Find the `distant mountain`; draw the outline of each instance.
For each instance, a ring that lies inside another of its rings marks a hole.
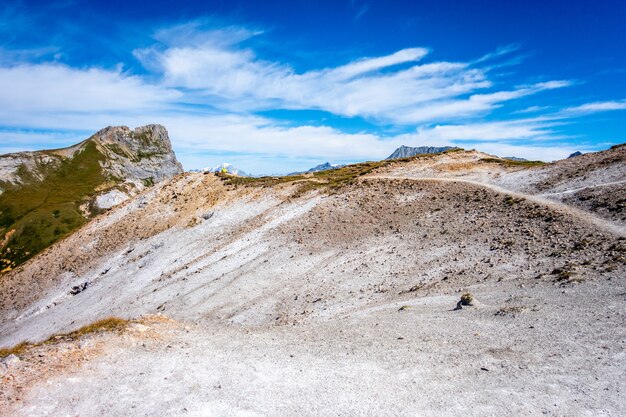
[[[511,161],[524,162],[528,161],[528,160],[524,158],[509,156],[511,157],[503,157],[502,159],[510,160]]]
[[[289,173],[288,175],[295,175],[307,173],[319,172],[328,170],[341,168],[347,165],[343,164],[332,164],[329,162],[325,162],[309,169],[306,171],[301,171]]]
[[[336,169],[341,168],[345,166],[345,164],[330,164],[328,161],[324,163],[316,166],[306,171],[307,173],[324,171],[332,169]]]
[[[421,154],[433,154],[455,149],[455,147],[443,146],[445,147],[430,147],[426,146],[416,147],[409,147],[403,145],[396,149],[386,160],[395,159],[406,158]]]
[[[67,148],[0,155],[0,272],[8,270],[24,262],[34,255],[83,224],[94,215],[124,201],[149,186],[183,172],[181,164],[176,159],[166,129],[159,125],[148,125],[131,130],[127,127],[107,127],[80,143]]]
[[[321,164],[314,166],[314,167],[303,172],[295,172],[292,174],[300,174],[314,172],[327,171],[330,169],[335,169],[342,168],[346,166],[346,164],[332,164],[329,162],[323,162],[325,163]]]
[[[235,167],[229,163],[222,163],[214,167],[207,167],[200,170],[192,170],[192,172],[202,172],[206,173],[211,172],[225,172],[233,175],[244,176],[251,176],[244,171]]]
[[[579,151],[577,151],[573,153],[568,156],[568,160],[570,158],[573,158],[581,155],[583,154]]]

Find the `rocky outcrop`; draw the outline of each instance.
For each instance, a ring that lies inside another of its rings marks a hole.
[[[454,147],[445,146],[443,147],[431,147],[427,146],[415,147],[409,147],[403,145],[396,149],[387,159],[397,159],[406,158],[421,154],[435,154],[454,149],[457,149]]]
[[[171,145],[167,130],[162,125],[148,125],[131,130],[127,127],[106,127],[87,140],[97,143],[101,152],[106,155],[106,159],[102,166],[110,175],[119,177],[127,180],[158,182],[183,172],[183,167],[177,160]]]

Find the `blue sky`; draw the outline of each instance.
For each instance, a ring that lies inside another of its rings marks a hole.
[[[576,150],[593,151],[626,141],[626,3],[620,0],[574,1],[388,1],[366,0],[216,1],[188,2],[71,1],[0,1],[0,153],[67,146],[108,125],[136,126],[157,122],[167,127],[178,156],[188,170],[227,161],[251,173],[280,173],[303,169],[326,161],[342,163],[386,158],[398,145],[455,145],[501,155],[547,160],[561,159]]]

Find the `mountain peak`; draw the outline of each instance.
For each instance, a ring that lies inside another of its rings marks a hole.
[[[175,156],[167,130],[164,126],[156,124],[150,124],[131,129],[126,126],[109,126],[99,131],[87,140],[97,143],[99,150],[108,157],[105,166],[120,178],[132,178],[139,179],[152,178],[153,182],[158,182],[184,171],[182,166]]]

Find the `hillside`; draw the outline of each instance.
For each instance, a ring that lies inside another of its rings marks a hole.
[[[626,145],[617,145],[605,151],[590,153],[552,163],[544,163],[536,161],[513,161],[474,151],[466,151],[448,152],[441,156],[424,156],[415,162],[396,166],[390,165],[379,172],[386,177],[460,179],[483,184],[497,186],[503,189],[519,192],[548,200],[559,202],[588,211],[626,227]]]
[[[127,415],[130,408],[138,415],[553,415],[624,415],[624,374],[626,239],[623,205],[617,204],[626,181],[624,146],[549,164],[511,161],[474,151],[452,150],[440,154],[352,165],[332,170],[293,176],[256,178],[188,173],[158,184],[80,227],[77,231],[0,279],[0,346],[9,347],[25,341],[48,343],[16,348],[17,356],[5,360],[0,408],[10,415]],[[131,320],[108,331],[87,331],[54,337],[111,316]],[[464,293],[472,294],[472,306],[454,309]],[[593,190],[593,198],[585,199],[584,191]],[[610,201],[607,207],[592,202]]]
[[[86,140],[70,148],[0,155],[0,271],[5,272],[24,262],[54,242],[65,236],[97,214],[127,199],[147,187],[182,172],[182,168],[174,156],[165,128],[156,124],[131,130],[126,127],[109,127],[98,132]]]

